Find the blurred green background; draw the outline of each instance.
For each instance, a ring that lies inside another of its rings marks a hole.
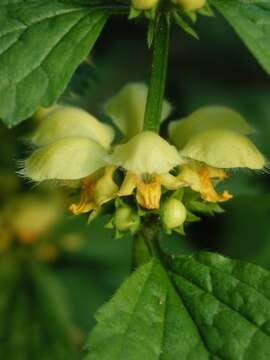
[[[42,257],[37,259],[36,245],[17,243],[7,247],[4,239],[8,228],[5,218],[5,212],[10,203],[30,192],[38,197],[55,196],[56,188],[37,186],[13,175],[18,169],[18,159],[24,159],[31,149],[27,141],[27,136],[36,125],[31,119],[11,130],[0,125],[0,173],[1,223],[0,246],[1,250],[0,273],[0,358],[11,360],[80,359],[80,352],[85,337],[95,323],[94,312],[110,298],[129,273],[131,266],[131,238],[115,240],[112,232],[103,228],[106,219],[101,219],[90,226],[86,225],[87,217],[73,217],[65,211],[66,203],[62,204],[61,215],[36,242],[53,245],[53,254],[42,248]],[[242,113],[256,130],[253,139],[267,157],[270,153],[270,80],[227,24],[221,17],[211,18],[200,17],[196,27],[201,41],[196,41],[175,27],[172,33],[168,81],[166,95],[175,108],[170,120],[183,117],[203,105],[216,104],[227,105]],[[186,237],[164,237],[163,246],[169,251],[185,253],[202,249],[216,251],[232,257],[250,261],[270,269],[270,183],[268,174],[237,172],[224,185],[234,194],[234,199],[225,205],[225,213],[189,226]],[[114,94],[125,84],[132,81],[147,81],[149,74],[151,54],[146,45],[146,27],[144,21],[129,22],[123,17],[111,19],[92,53],[91,58],[78,69],[61,101],[79,104],[103,119],[102,106],[106,99]],[[17,217],[17,205],[8,215]],[[166,134],[166,123],[161,130]],[[56,195],[68,198],[66,193]]]

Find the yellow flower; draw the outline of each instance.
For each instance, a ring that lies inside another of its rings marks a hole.
[[[260,170],[264,168],[266,164],[265,158],[246,135],[251,133],[252,129],[240,115],[232,110],[224,107],[214,106],[200,109],[193,113],[186,119],[174,122],[169,126],[169,135],[171,140],[178,148],[182,157],[186,160],[186,164],[180,167],[179,171],[178,179],[187,182],[193,190],[199,192],[204,200],[212,202],[223,202],[233,197],[226,191],[222,194],[216,193],[212,180],[224,180],[227,176],[225,169],[246,168],[253,170]]]
[[[82,180],[81,191],[81,201],[77,204],[72,204],[69,208],[72,213],[76,215],[83,213],[87,213],[93,211],[92,217],[98,214],[101,206],[115,197],[118,191],[118,187],[113,180],[113,175],[116,168],[113,166],[108,166],[103,169],[102,175],[99,173],[95,173]]]
[[[175,147],[170,144],[155,133],[147,131],[138,134],[125,144],[117,146],[109,159],[110,163],[123,168],[127,170],[127,174],[118,194],[120,196],[126,196],[131,195],[137,188],[136,197],[138,202],[143,208],[150,209],[157,209],[160,207],[161,189],[161,185],[166,186],[170,170],[183,162]],[[184,183],[176,179],[174,181],[181,187]]]
[[[79,204],[74,204],[70,206],[70,210],[75,214],[89,212],[94,210],[97,212],[102,204],[112,199],[118,190],[117,186],[113,180],[113,175],[115,168],[108,165],[105,158],[110,148],[114,134],[113,128],[100,122],[91,115],[84,111],[73,107],[57,106],[50,111],[44,112],[44,119],[41,118],[39,126],[33,135],[32,140],[34,144],[40,146],[25,162],[23,173],[32,180],[40,182],[46,180],[58,180],[71,187],[75,184],[81,186],[81,200]]]

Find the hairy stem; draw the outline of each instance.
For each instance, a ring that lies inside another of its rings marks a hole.
[[[158,132],[159,130],[161,118],[163,101],[164,97],[167,73],[168,57],[169,48],[170,28],[170,21],[167,14],[163,12],[157,15],[155,29],[153,49],[153,57],[149,88],[145,114],[144,125],[144,130]]]
[[[153,258],[159,259],[162,264],[166,259],[166,255],[162,250],[160,246],[160,230],[159,226],[150,224],[146,225],[146,223],[134,237],[133,242],[133,248],[132,269],[135,270],[138,266],[148,262]]]

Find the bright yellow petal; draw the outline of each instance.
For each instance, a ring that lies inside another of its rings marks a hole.
[[[263,156],[253,143],[246,137],[234,131],[221,129],[213,129],[200,133],[192,138],[186,145],[181,152],[181,155],[190,159],[202,162],[213,167],[226,169],[227,168],[247,168],[255,170],[263,169],[266,164],[265,158]]]
[[[107,114],[111,117],[115,124],[125,136],[125,140],[128,140],[142,131],[143,127],[144,116],[147,96],[148,89],[146,85],[142,83],[132,83],[127,85],[114,97],[109,100],[105,105],[105,110]],[[169,115],[171,111],[171,105],[165,100],[163,106],[162,120],[165,120]]]
[[[110,163],[128,170],[137,175],[148,174],[161,174],[169,172],[173,168],[183,162],[175,147],[170,144],[155,133],[148,131],[139,134],[133,138],[127,143],[123,145],[118,145],[115,149],[113,153],[109,158]]]
[[[128,196],[132,195],[137,185],[138,179],[138,177],[134,174],[128,171],[126,175],[118,193],[118,196]]]
[[[139,181],[137,185],[137,189],[136,198],[138,203],[144,208],[150,210],[160,209],[161,189],[161,185],[159,176],[154,176],[148,183],[142,182],[144,181]]]
[[[66,138],[37,150],[25,162],[24,174],[29,178],[35,181],[40,181],[53,179],[60,180],[72,180],[81,179],[86,177],[105,165],[104,159],[106,152],[104,148],[93,140],[85,138]]]
[[[180,180],[176,177],[172,175],[169,173],[165,174],[162,174],[159,176],[162,187],[163,186],[168,190],[176,190],[182,187],[188,186],[186,185],[188,184]]]
[[[90,177],[83,180],[82,179],[81,195],[79,203],[70,205],[69,210],[75,215],[79,215],[85,213],[91,212],[92,210],[96,210],[97,206],[94,201],[94,191],[95,183]]]
[[[129,196],[136,192],[136,199],[139,205],[145,209],[151,210],[160,208],[161,190],[161,176],[157,175],[149,176],[149,177],[147,182],[143,181],[141,177],[138,176],[133,173],[128,171],[117,195],[120,197],[125,196]]]
[[[76,107],[64,106],[57,106],[46,114],[46,113],[32,137],[32,142],[39,146],[44,146],[63,138],[72,137],[86,137],[94,140],[107,149],[109,148],[113,140],[114,134],[112,127],[102,123],[85,111]]]
[[[98,213],[102,205],[116,197],[119,188],[115,183],[113,179],[113,175],[116,169],[116,168],[112,166],[107,166],[104,170],[103,174],[96,178],[96,176],[90,176],[82,180],[80,202],[76,204],[72,204],[69,209],[73,214],[78,215],[83,213],[87,213],[93,211]]]
[[[226,191],[222,194],[218,194],[214,188],[213,184],[211,180],[212,174],[214,179],[215,178],[222,180],[226,177],[225,173],[223,171],[219,171],[215,172],[214,170],[209,168],[209,167],[198,164],[190,164],[182,166],[178,177],[178,178],[183,181],[189,184],[190,188],[195,191],[200,193],[202,198],[206,201],[211,202],[223,202],[228,200],[233,197]]]
[[[100,206],[111,200],[116,197],[119,188],[116,184],[113,179],[113,176],[116,169],[117,168],[113,166],[109,166],[105,168],[104,174],[96,183],[94,191],[94,195],[95,203],[99,205]]]
[[[169,139],[177,148],[182,149],[191,138],[201,132],[215,128],[221,128],[235,131],[245,135],[249,134],[253,132],[253,130],[246,121],[240,114],[229,108],[221,106],[206,106],[208,107],[203,107],[194,112],[185,119],[179,120],[172,122],[169,126]]]

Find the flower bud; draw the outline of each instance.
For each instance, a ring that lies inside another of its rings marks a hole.
[[[159,0],[132,0],[132,4],[135,9],[140,10],[149,10],[155,7],[157,4]]]
[[[171,198],[165,202],[163,206],[162,219],[163,224],[166,228],[171,230],[179,227],[183,225],[185,221],[187,216],[187,212],[185,207],[182,202],[176,199],[172,198]]]
[[[200,9],[206,4],[206,0],[176,0],[176,3],[180,6],[186,11],[195,11]]]
[[[140,223],[139,218],[139,217],[130,207],[126,206],[125,207],[121,207],[116,210],[114,217],[114,224],[116,229],[124,232],[129,230],[132,232],[136,231],[138,228]]]

